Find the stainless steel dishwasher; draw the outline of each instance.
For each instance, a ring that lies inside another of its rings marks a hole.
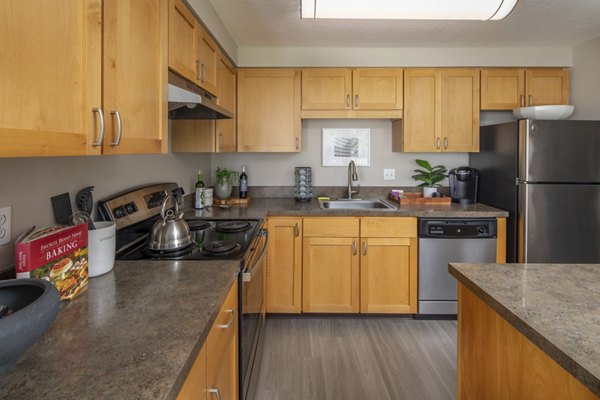
[[[494,263],[496,259],[496,249],[497,227],[496,219],[454,219],[420,218],[418,235],[419,239],[419,316],[445,315],[457,315],[457,281],[448,273],[448,263],[455,262],[478,263]]]

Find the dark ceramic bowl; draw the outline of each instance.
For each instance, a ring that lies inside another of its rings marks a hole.
[[[0,305],[6,305],[13,313],[0,318],[0,373],[9,369],[27,349],[43,335],[57,316],[60,304],[60,295],[52,283],[41,279],[13,279],[0,282]]]

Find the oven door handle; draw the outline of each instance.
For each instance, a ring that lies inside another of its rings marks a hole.
[[[261,229],[259,235],[265,238],[261,251],[260,255],[252,265],[244,268],[244,271],[242,275],[242,282],[251,282],[252,278],[259,266],[262,262],[264,258],[266,252],[268,240],[268,233],[267,229]]]

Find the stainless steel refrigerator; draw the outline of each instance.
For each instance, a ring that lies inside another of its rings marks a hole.
[[[507,227],[507,262],[549,263],[600,263],[600,121],[573,121],[521,120],[514,122],[480,127],[480,153],[470,153],[470,166],[479,170],[481,174],[478,201],[510,212]]]

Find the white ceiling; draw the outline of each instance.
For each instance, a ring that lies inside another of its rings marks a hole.
[[[230,34],[240,47],[525,47],[548,46],[571,46],[600,36],[600,0],[519,0],[513,12],[503,21],[402,21],[382,20],[300,20],[300,0],[210,0]]]

